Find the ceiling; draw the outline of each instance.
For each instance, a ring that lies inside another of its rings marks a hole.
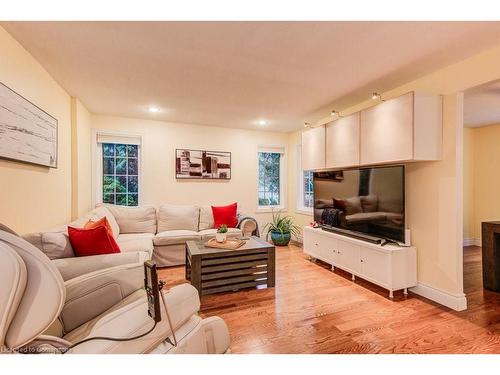
[[[372,91],[385,91],[499,43],[500,22],[2,22],[2,26],[29,51],[72,96],[78,97],[91,112],[96,113],[186,123],[279,131],[290,131],[301,128],[305,121],[312,122],[324,117],[334,108],[340,110],[366,99]],[[162,110],[154,115],[146,110],[153,104]],[[268,120],[265,125],[258,125],[262,119]]]
[[[500,123],[500,81],[495,81],[467,90],[464,95],[464,126],[473,128],[491,125]]]

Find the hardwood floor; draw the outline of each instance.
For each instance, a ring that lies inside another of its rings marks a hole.
[[[308,261],[301,248],[295,245],[276,248],[277,276],[275,288],[246,290],[203,297],[202,301],[201,314],[206,317],[216,315],[222,317],[228,325],[231,336],[231,349],[233,353],[500,353],[500,294],[482,290],[480,247],[464,247],[464,287],[468,302],[468,311],[456,312],[411,293],[407,297],[396,291],[394,301],[389,300],[385,290],[362,280],[351,281],[349,274],[339,270],[331,272],[329,266],[319,262],[315,264]],[[184,266],[160,270],[160,277],[166,280],[170,286],[184,282]]]

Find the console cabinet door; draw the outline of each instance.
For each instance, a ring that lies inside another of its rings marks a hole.
[[[357,245],[350,242],[339,239],[337,249],[337,263],[339,267],[347,271],[351,272],[360,273],[360,247]]]
[[[320,244],[321,236],[317,233],[312,232],[308,232],[304,237],[304,244],[303,242],[304,251],[308,254],[315,258],[319,258],[320,256]]]
[[[337,168],[358,166],[360,162],[360,144],[359,140],[360,134],[360,113],[358,112],[349,116],[341,118],[326,125],[326,159],[325,163],[326,168]]]
[[[322,247],[324,259],[324,261],[332,265],[334,265],[338,264],[337,254],[338,248],[338,240],[334,238],[325,238],[325,242],[323,246]]]
[[[364,165],[412,160],[413,158],[413,143],[414,105],[414,93],[412,92],[387,101],[365,110],[361,111],[360,130],[360,163]]]
[[[324,125],[304,131],[302,134],[301,147],[302,169],[305,170],[316,170],[325,168],[325,126]]]
[[[361,273],[362,277],[365,277],[370,280],[375,281],[387,287],[390,283],[389,276],[391,272],[390,263],[390,254],[384,252],[369,248],[362,248],[360,253]]]

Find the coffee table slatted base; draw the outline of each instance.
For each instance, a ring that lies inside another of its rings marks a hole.
[[[267,270],[268,252],[265,250],[255,250],[247,253],[232,254],[227,256],[221,254],[217,257],[212,256],[207,259],[202,259],[201,279],[202,295],[204,295],[253,287],[261,285],[267,284]]]
[[[261,285],[274,286],[274,247],[270,246],[268,248],[246,249],[239,251],[229,251],[198,254],[196,258],[198,272],[199,278],[192,280],[193,273],[192,264],[196,259],[191,259],[191,253],[187,258],[186,271],[186,275],[198,289],[201,296],[217,293],[257,287]]]

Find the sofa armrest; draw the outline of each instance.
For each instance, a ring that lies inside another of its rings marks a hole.
[[[100,270],[77,277],[65,282],[66,294],[66,299],[60,317],[65,332],[68,332],[98,316],[134,292],[142,288],[144,278],[143,263],[133,263],[135,264],[121,265],[106,269]]]
[[[63,280],[67,281],[76,277],[99,270],[105,269],[116,266],[135,263],[142,263],[150,258],[148,252],[123,252],[123,253],[81,257],[76,257],[56,259],[52,261],[58,269],[62,276]]]
[[[243,235],[246,236],[259,236],[259,230],[258,223],[256,219],[243,213],[239,213],[238,216],[238,222],[237,227],[242,230]]]

